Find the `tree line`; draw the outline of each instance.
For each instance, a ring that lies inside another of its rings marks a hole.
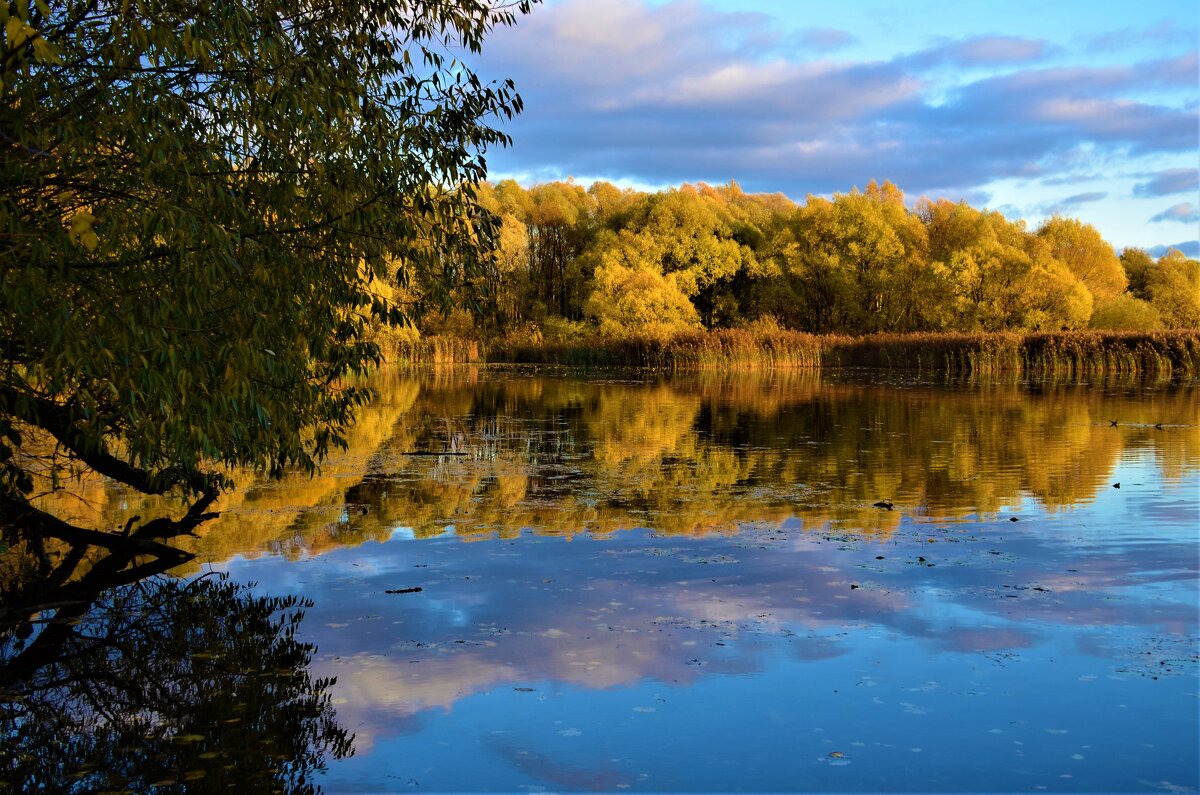
[[[1200,327],[1200,263],[1174,250],[1156,259],[1136,247],[1117,253],[1093,225],[1058,215],[1033,228],[998,212],[926,197],[911,205],[890,181],[798,204],[781,195],[746,194],[733,182],[720,186],[696,184],[649,194],[605,183],[552,182],[528,188],[509,180],[480,186],[479,201],[499,219],[481,278],[460,280],[450,295],[439,294],[448,313],[422,313],[445,286],[445,273],[427,284],[400,262],[390,291],[419,320],[421,333],[477,337],[501,336],[566,341],[590,336],[668,338],[683,331],[762,326],[822,333],[1050,331],[1088,329],[1141,330]]]

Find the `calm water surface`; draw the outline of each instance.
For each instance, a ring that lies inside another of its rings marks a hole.
[[[331,692],[338,722],[355,736],[353,757],[332,761],[319,783],[327,792],[612,790],[661,791],[1195,791],[1200,784],[1197,648],[1200,617],[1200,409],[1194,384],[932,383],[873,374],[677,377],[463,368],[416,377],[388,373],[350,444],[317,478],[248,484],[194,543],[203,571],[220,571],[266,595],[298,594],[313,601],[297,633],[315,646],[311,676],[337,678]],[[118,494],[95,498],[117,517],[137,510]]]

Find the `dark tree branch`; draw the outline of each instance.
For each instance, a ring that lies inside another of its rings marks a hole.
[[[171,538],[191,533],[199,524],[217,517],[217,513],[204,512],[217,495],[206,495],[196,502],[180,520],[164,518],[152,520],[129,535],[125,535],[78,527],[34,507],[10,495],[0,494],[0,522],[34,533],[44,538],[55,538],[71,544],[98,546],[115,553],[142,554],[162,557],[190,555],[153,539],[160,538]]]
[[[133,466],[96,446],[75,424],[76,420],[70,408],[30,393],[20,394],[10,388],[2,388],[0,392],[0,409],[31,423],[50,433],[64,448],[97,473],[126,484],[146,494],[161,495],[182,484],[192,493],[207,494],[215,491],[214,477],[209,474],[180,467],[171,467],[155,473]],[[32,407],[32,412],[19,412],[14,409],[22,403]]]

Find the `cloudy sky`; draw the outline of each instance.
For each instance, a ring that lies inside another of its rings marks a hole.
[[[489,77],[512,76],[527,104],[524,114],[505,128],[516,138],[513,148],[488,154],[492,179],[514,177],[526,184],[571,176],[585,183],[600,178],[644,189],[696,182],[738,181],[749,192],[781,192],[801,202],[808,193],[826,195],[890,178],[910,196],[959,198],[1034,222],[1059,211],[1094,223],[1117,247],[1179,245],[1195,256],[1200,218],[1198,175],[1200,82],[1197,48],[1200,15],[1195,0],[907,0],[852,0],[547,0],[514,28],[498,31],[488,42],[478,68]]]

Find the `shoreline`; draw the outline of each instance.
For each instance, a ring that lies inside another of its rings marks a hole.
[[[747,370],[868,368],[965,375],[1007,373],[1042,375],[1154,374],[1160,376],[1200,376],[1200,328],[1146,332],[1081,331],[1025,334],[1011,332],[878,334],[857,337],[786,331],[759,333],[736,329],[681,334],[669,339],[640,338],[610,339],[596,338],[567,342],[509,345],[450,337],[434,337],[411,340],[383,339],[380,344],[385,361],[392,365],[461,364],[533,364],[606,367],[625,366],[659,370]]]

